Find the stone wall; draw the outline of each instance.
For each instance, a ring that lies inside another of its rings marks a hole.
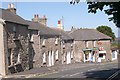
[[[83,41],[74,41],[74,46],[75,58],[76,62],[82,62],[83,60],[83,53],[82,49],[86,48],[85,47],[85,42]]]
[[[111,52],[111,47],[110,40],[101,40],[99,41],[103,43],[100,45],[99,46],[96,42],[96,46],[99,47],[103,47],[104,50],[106,50],[106,60],[104,61],[111,61],[112,60],[111,58],[111,54],[110,50]]]
[[[31,30],[31,36],[33,37],[32,44],[34,56],[33,54],[33,67],[36,68],[44,66],[49,66],[48,63],[49,59],[48,61],[49,52],[54,52],[54,65],[59,64],[61,61],[61,56],[60,41],[59,36],[44,35],[42,36],[43,35],[39,36],[38,35],[37,33],[39,32],[36,30]],[[57,49],[59,54],[58,57],[59,55],[59,60],[56,61],[55,58],[55,53]],[[43,55],[45,52],[46,63],[43,63]],[[55,44],[55,41],[57,37],[58,39],[58,44]],[[45,45],[41,45],[43,44],[43,40],[45,40]]]
[[[74,53],[75,55],[75,53],[73,49],[74,47],[73,40],[63,40],[64,43],[62,45],[62,64],[67,64],[67,60],[66,62],[67,58],[67,53],[70,52],[71,58],[71,63],[74,63],[75,62],[74,58],[75,59]]]
[[[7,37],[8,49],[7,57],[8,61],[8,71],[9,69],[8,73],[13,73],[20,72],[26,70],[30,69],[29,68],[29,58],[30,54],[29,56],[30,53],[28,53],[29,51],[29,42],[28,33],[29,35],[28,31],[28,27],[26,26],[12,23],[8,23],[7,21],[6,26]]]
[[[103,47],[104,50],[106,50],[106,57],[105,61],[111,61],[111,57],[110,48],[111,50],[110,40],[99,40],[99,42],[101,42],[103,43],[99,45],[98,42],[98,41],[87,41],[88,42],[88,46],[87,47],[85,42],[87,42],[85,41],[74,41],[74,46],[75,58],[76,62],[80,62],[83,61],[84,58],[83,53],[84,55],[83,49],[87,49],[86,48],[90,49],[96,47],[96,48]],[[95,42],[95,44],[93,43]]]

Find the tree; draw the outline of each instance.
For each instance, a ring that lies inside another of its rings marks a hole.
[[[116,25],[118,27],[120,27],[120,2],[87,2],[88,6],[88,12],[91,13],[97,13],[97,10],[102,10],[100,11],[104,10],[105,14],[110,15],[111,15],[113,16],[109,18],[109,21],[113,21]],[[108,6],[108,8],[104,8],[104,6]]]
[[[111,37],[113,41],[114,39],[115,41],[115,37],[114,33],[113,33],[111,28],[107,26],[98,26],[96,29],[100,32],[106,35]]]
[[[115,2],[114,0],[111,0],[111,3],[110,0],[101,0],[102,2],[100,2],[100,0],[86,0],[88,5],[88,11],[89,13],[94,13],[94,14],[97,13],[98,10],[100,10],[103,11],[104,10],[105,14],[107,14],[109,16],[111,15],[112,17],[109,17],[109,21],[113,21],[115,23],[116,26],[120,28],[120,1],[119,0],[116,0],[116,1],[119,1],[119,2]],[[108,8],[105,8],[105,6],[108,6]],[[73,1],[76,2],[76,0],[72,0]],[[90,1],[92,1],[91,3]],[[114,1],[113,3],[112,1]],[[99,1],[99,2],[98,2]],[[108,2],[107,1],[108,1]],[[73,3],[72,3],[73,4]],[[75,4],[75,3],[74,3]]]

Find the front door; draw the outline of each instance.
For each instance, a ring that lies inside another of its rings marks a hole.
[[[51,51],[49,51],[48,54],[48,66],[49,66],[53,65],[51,63]]]
[[[51,65],[54,65],[54,51],[52,51],[51,60]]]
[[[71,63],[71,59],[70,52],[67,52],[67,64]]]

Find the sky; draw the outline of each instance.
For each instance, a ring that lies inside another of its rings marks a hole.
[[[109,22],[108,18],[110,17],[105,14],[104,15],[104,11],[98,11],[98,13],[96,14],[88,13],[87,4],[86,2],[81,2],[78,4],[74,5],[70,5],[69,2],[13,2],[15,6],[15,7],[17,10],[17,14],[21,16],[23,18],[27,20],[31,20],[34,16],[34,14],[39,14],[39,17],[43,17],[43,15],[46,15],[47,19],[47,26],[52,27],[57,27],[57,23],[60,18],[61,20],[63,16],[63,20],[64,30],[66,31],[71,30],[71,28],[72,26],[76,28],[94,28],[94,29],[99,26],[103,25],[111,27],[116,36],[118,36],[118,30],[116,26],[115,26],[113,22]],[[2,8],[7,8],[8,2],[2,2]]]

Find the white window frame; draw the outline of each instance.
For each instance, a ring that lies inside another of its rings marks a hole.
[[[42,46],[45,46],[46,39],[43,39],[42,44]]]
[[[20,57],[20,53],[18,53],[17,63],[20,63],[21,62]]]
[[[33,36],[32,34],[30,41],[33,42],[34,40]]]
[[[55,39],[55,44],[58,44],[58,38]]]
[[[93,47],[96,47],[96,41],[93,41]]]
[[[64,52],[63,57],[64,63],[66,60],[66,52],[65,54]]]
[[[73,59],[74,53],[72,49],[71,54],[71,59]]]
[[[88,47],[88,41],[85,41],[85,45],[87,49]]]

